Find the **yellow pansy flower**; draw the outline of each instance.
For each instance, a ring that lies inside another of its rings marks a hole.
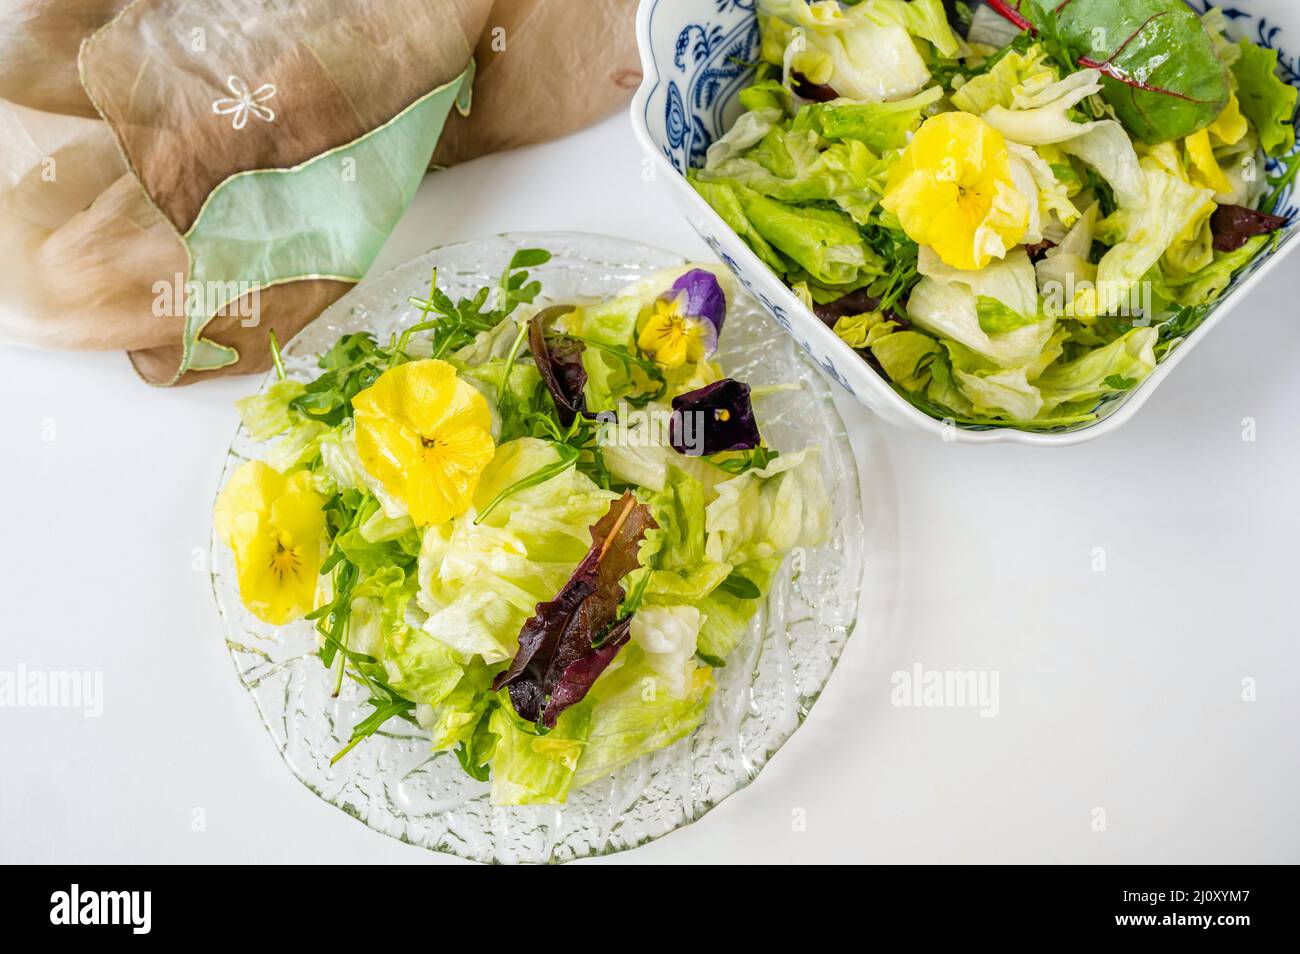
[[[416,524],[427,526],[442,524],[467,510],[482,472],[496,451],[491,432],[491,413],[485,398],[469,384],[459,379],[453,366],[445,361],[433,359],[407,362],[389,370],[353,399],[356,446],[363,465],[391,494],[405,504]]]
[[[688,362],[697,363],[706,356],[709,343],[709,330],[703,323],[685,314],[682,306],[685,296],[680,295],[673,297],[659,297],[654,303],[652,312],[639,335],[637,344],[640,350],[665,367],[671,369],[679,368]]]
[[[947,112],[929,118],[922,125],[892,170],[882,205],[898,218],[906,234],[919,244],[931,246],[945,263],[958,269],[977,270],[1002,257],[1025,236],[1030,220],[1028,200],[1016,187],[1012,177],[1010,153],[1002,135],[982,119],[964,112]]]
[[[213,518],[218,535],[234,553],[241,599],[250,612],[264,621],[278,626],[307,614],[314,608],[319,572],[326,547],[324,497],[313,489],[309,473],[302,470],[288,477],[261,461],[248,461],[236,471],[218,497]]]

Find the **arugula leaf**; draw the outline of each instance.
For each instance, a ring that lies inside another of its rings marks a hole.
[[[367,388],[385,371],[412,358],[408,351],[415,336],[427,332],[430,356],[440,358],[472,342],[478,333],[492,330],[522,303],[531,303],[542,288],[539,282],[530,280],[526,269],[550,260],[550,253],[541,249],[521,249],[513,256],[495,288],[483,286],[473,296],[454,302],[437,287],[437,272],[434,268],[428,297],[407,299],[421,309],[421,320],[405,329],[383,348],[369,332],[359,332],[342,336],[317,362],[325,372],[307,385],[302,394],[290,402],[289,408],[303,416],[333,427],[352,417],[352,398]],[[278,358],[278,347],[272,354]]]

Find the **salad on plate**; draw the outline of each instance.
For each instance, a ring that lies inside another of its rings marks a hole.
[[[1286,219],[1274,213],[1300,168],[1293,127],[1297,90],[1279,77],[1277,51],[1225,37],[1226,19],[1216,8],[1200,16],[1182,0],[998,0],[970,5],[939,0],[758,0],[761,49],[751,85],[738,94],[744,111],[689,175],[692,185],[733,231],[827,324],[920,410],[964,424],[1050,430],[1090,423],[1102,405],[1137,386],[1210,311],[1235,275],[1276,243]]]
[[[217,497],[215,534],[232,551],[241,602],[251,615],[278,628],[306,618],[316,627],[322,678],[338,693],[345,679],[362,686],[371,707],[335,760],[397,718],[424,729],[433,751],[452,753],[468,775],[490,783],[493,804],[563,803],[570,791],[689,735],[703,721],[719,669],[750,624],[788,552],[820,543],[828,532],[829,509],[817,447],[780,451],[764,443],[755,411],[766,391],[733,379],[713,358],[732,296],[730,275],[709,266],[686,266],[642,278],[608,301],[540,304],[541,286],[526,270],[549,261],[544,249],[521,249],[496,284],[455,302],[433,280],[428,298],[412,299],[420,320],[382,342],[366,331],[344,335],[323,354],[310,381],[289,376],[273,339],[277,376],[262,393],[238,402],[245,428],[267,453],[237,468]]]

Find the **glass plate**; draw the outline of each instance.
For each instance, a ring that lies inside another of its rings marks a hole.
[[[212,539],[212,583],[234,665],[290,770],[314,793],[375,829],[402,841],[482,862],[560,862],[632,848],[698,819],[723,799],[747,785],[802,722],[830,676],[864,605],[875,605],[891,579],[877,579],[880,549],[893,555],[892,521],[865,517],[854,454],[825,380],[752,298],[733,301],[718,356],[730,374],[753,385],[799,383],[802,387],[758,399],[757,412],[766,440],[779,450],[819,445],[833,509],[831,541],[788,556],[764,607],[717,677],[717,687],[704,723],[692,736],[621,769],[608,778],[572,792],[564,806],[496,807],[489,802],[487,785],[467,777],[451,753],[432,754],[420,729],[396,719],[333,766],[328,764],[367,709],[359,688],[347,680],[340,698],[330,698],[332,681],[316,656],[314,627],[305,621],[278,628],[260,622],[241,607],[230,551]],[[406,297],[426,294],[432,268],[437,266],[439,286],[456,298],[496,280],[516,248],[547,247],[555,257],[532,274],[543,282],[543,299],[564,302],[608,297],[633,280],[685,261],[675,254],[628,241],[578,233],[516,233],[439,248],[361,284],[296,337],[285,350],[287,372],[304,379],[314,376],[316,357],[343,333],[369,329],[382,340],[416,319]],[[241,462],[265,455],[241,427],[232,444],[220,485]],[[873,487],[873,511],[893,508]],[[874,571],[864,583],[868,554]]]

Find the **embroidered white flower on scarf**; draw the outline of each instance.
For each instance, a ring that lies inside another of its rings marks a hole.
[[[263,84],[250,92],[247,84],[239,77],[231,75],[228,79],[227,84],[235,98],[219,98],[212,103],[213,112],[219,115],[233,114],[232,126],[236,130],[242,129],[247,123],[250,113],[267,122],[273,122],[276,114],[269,108],[260,104],[270,99],[276,94],[277,90],[273,84]]]

